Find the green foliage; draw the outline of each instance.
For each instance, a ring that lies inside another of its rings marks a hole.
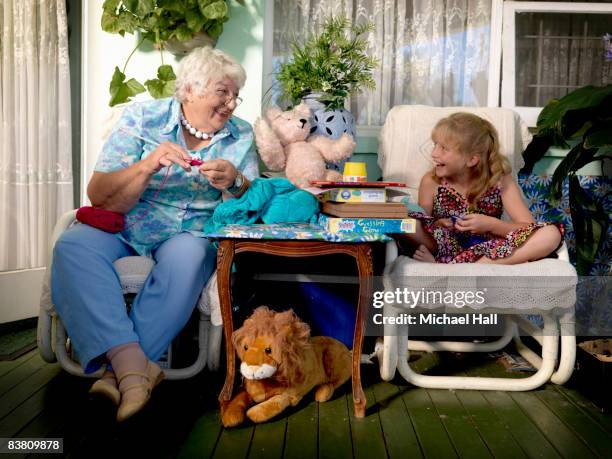
[[[103,5],[101,26],[104,31],[122,35],[140,32],[141,38],[136,49],[146,40],[151,41],[161,51],[168,40],[175,39],[181,41],[190,40],[196,33],[204,32],[216,40],[223,32],[223,25],[229,18],[228,0],[106,0]],[[171,66],[162,64],[158,71],[158,79],[146,80],[145,84],[153,98],[166,97],[172,94],[175,77]],[[111,96],[110,106],[129,101],[131,96],[144,91],[144,87],[134,79],[124,82],[125,76],[120,82],[116,71],[109,89]],[[136,83],[143,89],[134,93]],[[127,66],[132,53],[124,65],[123,72]],[[244,0],[236,0],[239,4],[244,5]],[[171,79],[167,67],[172,75]]]
[[[146,80],[145,84],[150,94],[155,98],[161,98],[173,95],[175,87],[176,76],[171,66],[169,65],[163,65],[158,68],[157,79]]]
[[[577,270],[580,275],[588,275],[596,255],[604,244],[611,218],[604,210],[601,202],[593,200],[581,187],[576,172],[589,163],[597,161],[601,162],[612,159],[612,84],[602,87],[586,86],[578,89],[559,99],[553,99],[544,108],[538,117],[536,133],[524,153],[525,165],[521,172],[530,173],[538,160],[542,158],[550,146],[555,145],[567,147],[571,144],[575,144],[554,171],[549,194],[554,201],[561,198],[564,179],[569,179],[569,201],[573,227],[576,235]]]
[[[378,64],[377,59],[366,54],[367,42],[364,35],[373,29],[373,24],[369,23],[355,26],[351,26],[347,18],[338,18],[330,17],[325,20],[321,34],[311,34],[303,44],[296,40],[291,43],[292,55],[290,61],[282,64],[276,77],[284,96],[294,103],[298,103],[301,98],[310,93],[323,93],[321,100],[331,109],[342,107],[346,98],[352,93],[360,91],[364,88],[375,89],[375,83],[371,72]]]
[[[113,106],[120,103],[131,100],[130,98],[145,91],[145,87],[133,78],[132,78],[126,82],[125,79],[126,78],[125,74],[120,71],[118,67],[116,67],[109,87],[109,92],[112,95],[108,105]]]

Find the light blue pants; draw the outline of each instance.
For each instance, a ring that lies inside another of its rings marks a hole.
[[[112,263],[119,258],[134,255],[133,249],[112,234],[82,224],[65,231],[55,245],[51,273],[52,300],[74,346],[82,366],[87,373],[97,370],[104,361],[104,354],[113,347],[130,342],[138,342],[150,360],[157,361],[189,319],[204,285],[214,270],[217,251],[207,239],[196,237],[188,233],[179,233],[166,241],[152,253],[156,263],[145,284],[134,300],[131,311],[128,317],[118,275]]]

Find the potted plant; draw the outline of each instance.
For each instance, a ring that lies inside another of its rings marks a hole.
[[[167,49],[176,54],[185,54],[195,46],[209,45],[214,46],[223,29],[223,25],[229,18],[228,0],[106,0],[103,5],[103,11],[101,23],[102,29],[107,32],[121,34],[138,32],[140,36],[138,43],[127,59],[121,72],[116,66],[109,88],[111,96],[109,106],[130,101],[133,96],[145,91],[145,86],[153,98],[167,97],[173,94],[176,77],[171,65],[163,64],[163,50]],[[143,85],[133,78],[126,81],[125,71],[128,63],[134,52],[142,46],[145,40],[151,41],[161,54],[161,65],[157,71],[157,78],[147,80]],[[235,0],[243,6],[245,0]],[[185,46],[188,42],[192,46]]]
[[[365,35],[373,29],[373,23],[368,23],[352,26],[346,17],[328,17],[324,22],[321,32],[309,35],[303,42],[295,40],[291,43],[291,57],[288,61],[280,65],[276,78],[284,98],[292,104],[297,104],[303,98],[314,109],[315,120],[313,129],[319,129],[321,134],[339,137],[346,128],[335,130],[328,125],[322,129],[323,125],[316,123],[330,117],[318,116],[317,111],[337,111],[337,121],[345,116],[348,125],[355,125],[351,115],[343,109],[347,97],[366,88],[371,90],[376,86],[371,73],[378,63],[376,58],[366,55],[367,43]]]
[[[603,208],[602,202],[589,196],[581,186],[576,172],[586,165],[595,161],[602,162],[612,159],[612,84],[602,87],[586,86],[578,89],[559,99],[553,99],[542,110],[538,118],[535,135],[523,154],[526,163],[520,173],[531,173],[536,162],[541,159],[551,146],[572,147],[553,173],[549,194],[554,201],[558,201],[562,195],[563,182],[567,179],[569,187],[569,206],[576,239],[576,265],[578,273],[582,275],[588,275],[597,253],[604,245],[610,218]]]

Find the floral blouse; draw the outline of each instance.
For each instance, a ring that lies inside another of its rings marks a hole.
[[[221,192],[209,185],[207,179],[199,173],[196,166],[188,173],[175,164],[169,172],[165,166],[153,176],[137,203],[126,215],[125,229],[117,236],[131,246],[138,254],[148,256],[163,242],[175,234],[186,231],[196,236],[204,236],[203,229],[206,222],[221,201]],[[148,156],[157,146],[129,135],[126,131],[157,143],[168,141],[175,143],[187,149],[179,121],[180,104],[174,97],[131,104],[125,109],[120,120],[114,127],[97,160],[95,171],[110,172],[125,168]],[[221,130],[217,132],[208,145],[199,150],[188,150],[192,157],[205,161],[220,158],[228,160],[251,181],[259,175],[258,161],[254,146],[253,128],[245,121],[233,116]]]

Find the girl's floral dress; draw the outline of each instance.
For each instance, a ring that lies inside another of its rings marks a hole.
[[[422,221],[425,228],[433,237],[437,243],[436,261],[442,263],[465,263],[474,262],[483,256],[493,259],[509,257],[516,248],[522,245],[536,229],[551,224],[540,222],[530,224],[510,232],[504,237],[495,236],[490,234],[479,235],[469,234],[435,225],[436,220],[443,218],[457,219],[471,213],[477,213],[498,218],[502,217],[503,209],[500,185],[495,185],[485,191],[473,205],[469,205],[466,198],[444,181],[438,188],[434,199],[432,216],[425,215],[421,212],[411,212],[409,215]],[[562,235],[564,228],[558,227]]]

